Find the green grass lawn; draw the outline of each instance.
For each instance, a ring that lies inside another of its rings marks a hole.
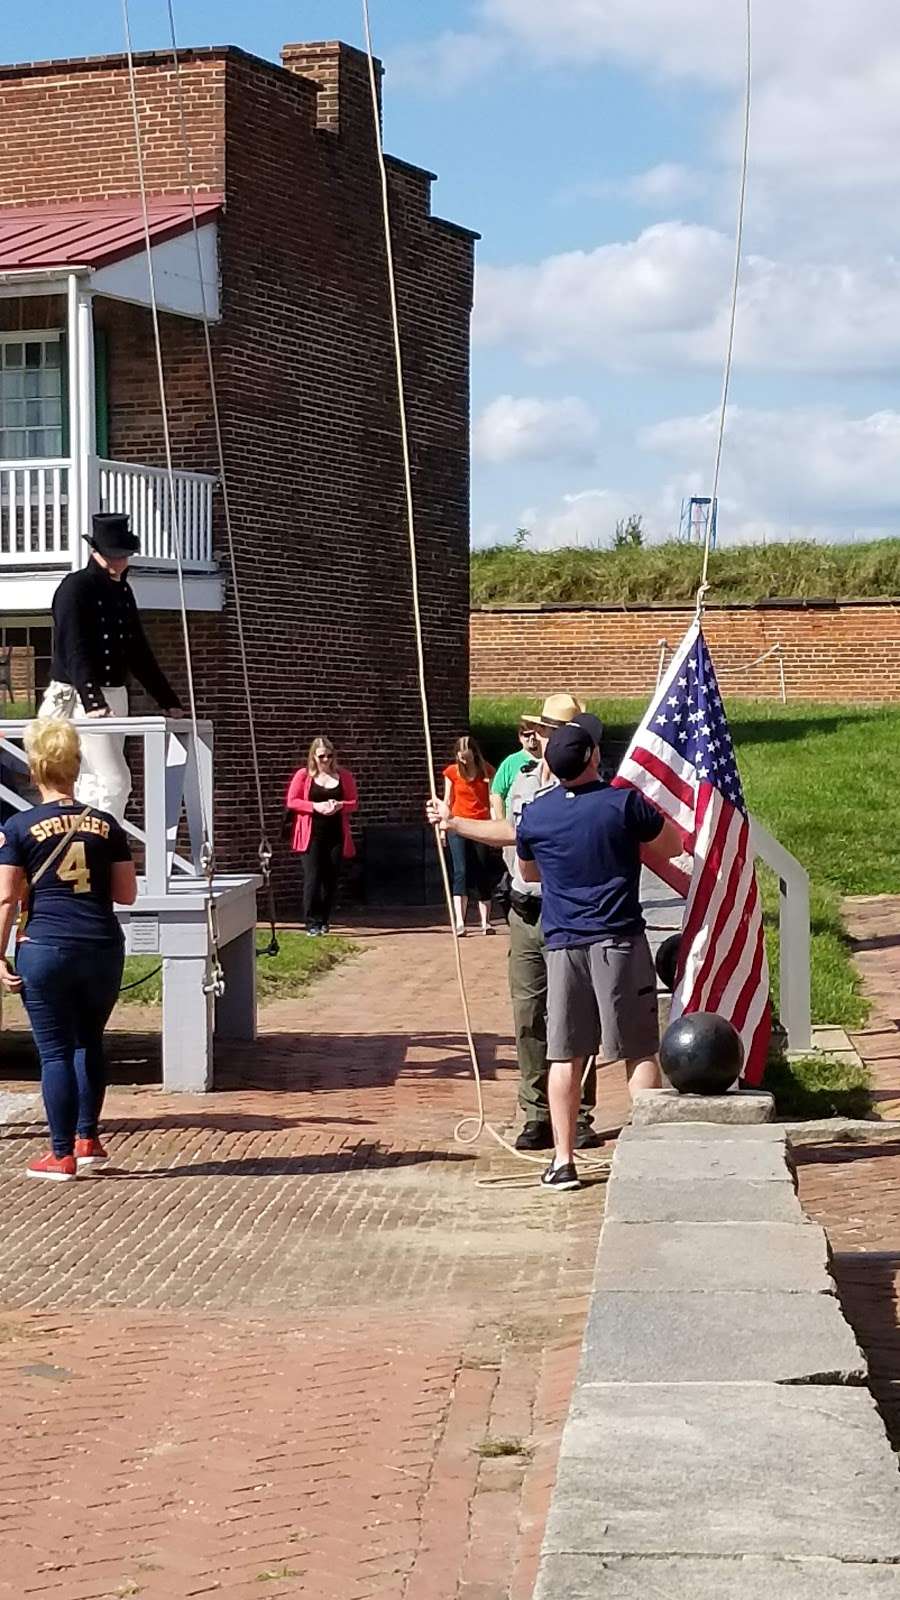
[[[294,996],[302,993],[311,982],[355,954],[361,948],[352,941],[337,935],[329,935],[314,939],[294,930],[279,931],[279,954],[274,957],[260,955],[257,968],[258,996],[260,1002]],[[127,985],[143,977],[148,980],[121,995],[120,1004],[159,1004],[162,994],[162,973],[157,971],[159,959],[150,955],[127,958],[123,983]],[[264,949],[268,939],[261,928],[258,932],[258,949]]]
[[[900,859],[893,820],[900,812],[893,787],[900,737],[900,708],[792,705],[734,700],[726,708],[749,806],[806,868],[811,878],[813,1021],[855,1027],[866,1021],[868,1009],[843,931],[839,908],[842,894],[900,893]],[[472,727],[493,759],[515,747],[514,729],[520,711],[538,708],[538,701],[475,699],[472,708]],[[643,699],[593,701],[590,708],[603,718],[611,752],[624,745],[647,706]],[[777,883],[765,869],[761,873],[774,995],[778,999]]]

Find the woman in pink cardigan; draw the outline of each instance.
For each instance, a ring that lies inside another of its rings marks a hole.
[[[341,860],[351,859],[356,854],[348,817],[358,806],[357,786],[351,772],[337,765],[334,745],[327,737],[317,737],[311,744],[306,766],[295,773],[287,792],[286,807],[296,814],[292,848],[304,856],[304,915],[308,937],[315,937],[330,932],[330,920]]]

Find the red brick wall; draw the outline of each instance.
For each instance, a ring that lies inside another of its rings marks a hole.
[[[316,733],[330,732],[360,782],[360,823],[418,822],[426,783],[411,614],[411,585],[378,170],[365,59],[347,47],[294,47],[285,50],[286,70],[233,50],[185,53],[183,70],[197,184],[227,195],[220,230],[223,318],[213,335],[232,514],[270,826],[277,833],[286,783]],[[427,659],[437,755],[441,764],[467,716],[469,331],[473,268],[472,236],[429,215],[430,175],[392,161],[390,176],[412,446]],[[0,72],[0,120],[15,133],[0,157],[0,204],[136,192],[137,178],[124,63],[105,60]],[[191,619],[200,711],[216,721],[219,860],[232,867],[255,859],[257,838],[230,571],[225,560],[220,495],[216,539],[226,579],[225,614]],[[109,334],[111,452],[122,459],[158,464],[163,456],[148,312],[99,301],[97,315]],[[200,328],[185,319],[165,317],[163,331],[176,462],[198,470],[216,470]],[[142,125],[149,128],[146,178],[156,193],[185,189],[171,62],[145,55],[138,66]],[[148,619],[165,664],[177,679],[181,650],[178,616]]]
[[[105,198],[139,193],[139,182],[128,77],[124,58],[111,56],[85,61],[59,61],[30,66],[0,68],[0,126],[4,130],[0,160],[0,205],[39,204],[60,200]],[[146,183],[150,193],[182,192],[187,185],[180,132],[179,105],[171,56],[161,52],[138,57],[137,77]],[[224,181],[223,113],[225,60],[222,52],[184,52],[181,74],[195,188],[220,191]]]
[[[557,609],[474,610],[471,617],[472,693],[480,695],[541,695],[558,688],[595,697],[647,694],[656,682],[661,640],[666,639],[671,655],[692,620],[692,609]],[[722,688],[728,693],[764,698],[780,695],[778,657],[773,657],[747,674],[741,670],[777,644],[781,645],[788,698],[818,701],[900,701],[900,601],[844,604],[826,608],[776,607],[708,609],[704,625]]]
[[[165,466],[165,450],[151,316],[149,309],[98,298],[95,305],[95,325],[106,333],[110,457],[116,460],[154,466]],[[169,411],[170,435],[174,467],[201,472],[217,472],[214,434],[210,412],[208,371],[201,323],[187,318],[161,314],[160,327]]]

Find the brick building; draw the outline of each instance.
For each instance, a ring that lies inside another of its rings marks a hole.
[[[181,98],[170,53],[135,58],[153,249],[200,714],[215,722],[217,856],[222,867],[253,866],[258,841],[233,606],[233,577],[226,560],[181,115],[187,125],[241,592],[270,825],[277,838],[285,784],[315,733],[330,732],[360,782],[360,827],[372,864],[386,852],[382,829],[403,826],[406,855],[388,835],[392,863],[417,862],[425,762],[414,665],[410,580],[378,170],[366,58],[343,43],[285,46],[280,67],[230,47],[180,51]],[[133,570],[136,592],[162,660],[180,684],[184,673],[137,166],[126,61],[105,57],[0,68],[0,645],[31,646],[39,679],[49,663],[49,601],[62,573],[85,559],[80,533],[95,508],[130,509],[143,551]],[[431,173],[388,157],[418,518],[420,572],[436,750],[442,757],[468,714],[469,341],[475,234],[430,214]],[[290,904],[297,875],[283,850],[281,880]]]

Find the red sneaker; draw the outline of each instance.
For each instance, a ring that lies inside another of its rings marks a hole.
[[[78,1174],[74,1155],[58,1157],[49,1151],[45,1156],[30,1162],[26,1170],[26,1177],[48,1179],[54,1181],[70,1181],[75,1179]]]
[[[107,1153],[99,1139],[95,1138],[90,1139],[76,1138],[74,1151],[76,1163],[78,1170],[96,1168],[106,1164],[109,1158]]]

